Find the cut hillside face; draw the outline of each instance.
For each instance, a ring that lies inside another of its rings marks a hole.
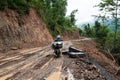
[[[75,39],[79,39],[80,38],[80,34],[78,30],[76,30],[72,32],[64,31],[62,34],[63,41],[64,40],[70,40],[71,38],[71,40]]]
[[[41,18],[37,13],[35,10],[31,9],[29,14],[25,15],[21,15],[16,12],[12,10],[6,9],[8,10],[2,11],[0,11],[0,50],[7,50],[21,48],[36,47],[40,46],[44,46],[48,44],[53,40],[48,30],[47,29],[45,24]]]

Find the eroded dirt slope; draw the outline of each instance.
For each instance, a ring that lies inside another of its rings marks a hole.
[[[34,9],[31,9],[29,14],[19,15],[21,14],[19,14],[15,11],[8,9],[7,9],[3,11],[0,11],[0,50],[5,50],[21,48],[30,47],[35,47],[48,45],[52,40],[52,38],[48,30],[47,29],[45,24],[41,17],[37,13]]]

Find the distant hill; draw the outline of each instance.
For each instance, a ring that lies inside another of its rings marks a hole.
[[[79,28],[81,28],[84,24],[88,24],[88,23],[92,26],[93,26],[95,21],[91,21],[93,22],[89,22],[79,23],[75,25]]]
[[[115,24],[114,24],[114,20],[112,19],[107,20],[104,22],[104,25],[108,26],[111,30],[115,30]],[[95,21],[91,22],[80,23],[80,24],[77,24],[77,26],[78,28],[81,28],[82,25],[87,24],[89,23],[91,26],[94,26],[94,23]],[[120,19],[119,19],[119,23],[120,23]],[[119,30],[120,30],[120,27],[119,27]],[[103,23],[101,22],[102,25]],[[120,25],[120,24],[119,24]]]
[[[109,27],[111,30],[115,30],[115,24],[113,19],[109,19],[109,20],[105,21],[105,25],[109,26]],[[120,19],[118,20],[118,23],[120,23]],[[120,30],[120,27],[119,27],[119,30]],[[120,25],[120,24],[119,25]]]
[[[106,25],[112,30],[116,29],[115,28],[115,25],[113,20],[111,19],[110,19],[106,21],[105,20],[104,25]]]

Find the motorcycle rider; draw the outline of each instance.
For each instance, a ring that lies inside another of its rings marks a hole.
[[[60,36],[59,34],[55,40],[55,42],[62,41],[63,41]]]
[[[61,53],[60,50],[63,46],[63,41],[60,36],[59,34],[52,44],[52,49],[53,47],[55,56],[59,57]]]

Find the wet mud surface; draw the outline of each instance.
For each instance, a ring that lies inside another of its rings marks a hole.
[[[53,50],[49,47],[45,47],[43,48],[37,48],[24,50],[8,53],[4,54],[0,54],[0,80],[107,80],[104,77],[96,67],[92,64],[88,62],[86,58],[71,58],[67,55],[63,55],[62,53],[61,57],[57,58],[55,58],[53,54]],[[68,43],[66,43],[68,47],[69,46]]]

